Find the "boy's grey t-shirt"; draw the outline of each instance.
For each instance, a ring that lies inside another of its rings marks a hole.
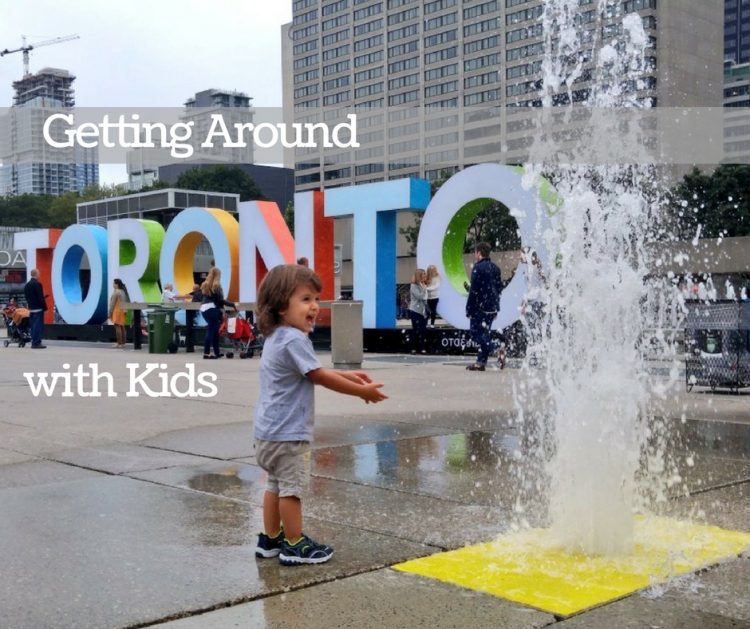
[[[305,375],[311,371],[322,367],[314,352],[311,340],[300,330],[291,326],[283,325],[276,329],[265,341],[260,362],[260,396],[256,407],[254,423],[255,435],[257,439],[272,441],[311,441],[313,434],[314,406],[314,385]]]

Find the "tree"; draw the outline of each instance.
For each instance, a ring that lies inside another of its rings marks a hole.
[[[464,253],[472,252],[477,244],[481,242],[488,242],[495,250],[506,251],[520,249],[521,243],[516,220],[511,216],[507,207],[493,199],[486,199],[483,208],[478,212],[468,229],[464,245]]]
[[[668,229],[677,239],[688,240],[696,237],[707,238],[750,236],[750,165],[727,164],[719,166],[710,176],[695,168],[671,191],[671,202],[668,207]]]
[[[294,205],[292,201],[289,201],[285,209],[284,214],[284,219],[286,224],[292,235],[294,235]]]
[[[47,227],[48,209],[50,204],[54,197],[43,195],[22,194],[24,195],[0,197],[0,225],[19,227]]]
[[[172,185],[168,182],[160,180],[155,180],[154,182],[137,190],[130,191],[129,194],[133,194],[152,191],[163,189],[172,187],[170,186]]]
[[[241,169],[235,166],[215,165],[206,167],[196,167],[181,174],[174,185],[179,188],[212,192],[239,193],[241,201],[252,200],[265,200],[264,196],[251,177]]]
[[[77,222],[76,204],[80,203],[125,195],[129,193],[126,187],[120,184],[112,184],[102,185],[94,184],[86,188],[80,196],[77,192],[69,192],[52,199],[48,207],[46,225],[55,228],[64,228]]]
[[[64,228],[77,222],[76,208],[76,204],[83,201],[77,192],[69,192],[52,199],[49,205],[47,213],[47,226],[54,228]]]
[[[76,204],[83,202],[124,195],[128,193],[124,186],[111,184],[113,185],[93,185],[86,188],[82,194],[75,192],[69,192],[59,196],[37,195],[26,194],[15,196],[0,198],[0,225],[21,227],[64,228],[77,222],[76,211]]]
[[[464,241],[464,253],[471,253],[478,242],[488,242],[497,250],[514,250],[520,248],[520,239],[517,222],[510,214],[507,207],[496,201],[487,198],[469,226]],[[420,213],[415,215],[413,224],[399,229],[399,231],[410,245],[410,253],[415,256],[418,237],[423,215]],[[431,194],[433,197],[439,189],[452,175],[451,171],[443,170],[438,179],[431,183]]]

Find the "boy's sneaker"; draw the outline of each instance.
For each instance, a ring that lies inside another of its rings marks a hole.
[[[264,533],[259,533],[255,553],[256,557],[263,558],[270,558],[278,556],[280,552],[284,538],[283,528],[277,535],[276,537],[270,537]]]
[[[323,563],[329,560],[333,553],[333,548],[323,544],[319,544],[307,536],[303,534],[302,538],[295,544],[290,544],[285,538],[281,543],[281,551],[279,555],[279,560],[282,565],[288,566],[302,564],[312,564]]]

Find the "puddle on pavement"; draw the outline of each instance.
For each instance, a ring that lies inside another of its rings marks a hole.
[[[329,491],[324,479],[328,479],[437,498],[467,505],[484,505],[509,509],[518,508],[519,501],[529,508],[544,510],[545,504],[529,504],[525,496],[543,494],[548,480],[538,458],[531,456],[533,445],[514,428],[491,432],[478,431],[314,449],[312,494]],[[672,458],[681,481],[668,494],[673,497],[696,491],[750,479],[750,426],[708,421],[674,421],[672,425]],[[239,464],[218,464],[208,468],[183,468],[185,476],[178,483],[199,491],[256,503],[261,500],[264,487],[264,473],[255,466]]]
[[[314,453],[314,473],[323,476],[368,485],[431,496],[468,504],[508,505],[512,503],[512,488],[523,467],[529,476],[533,474],[529,459],[524,457],[524,445],[518,433],[506,430],[497,432],[473,432],[319,449]]]

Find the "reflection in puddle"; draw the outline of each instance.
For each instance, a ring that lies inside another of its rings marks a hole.
[[[524,457],[522,439],[511,430],[493,433],[477,431],[473,432],[320,449],[314,453],[314,474],[386,488],[432,496],[467,504],[508,505],[515,503],[518,469],[523,467],[528,477],[534,470],[530,457]]]
[[[450,500],[465,504],[479,504],[513,509],[522,521],[531,513],[546,513],[547,505],[544,488],[550,483],[544,469],[544,460],[551,455],[520,430],[504,429],[494,432],[479,431],[318,449],[314,454],[314,473],[321,476]],[[669,422],[669,428],[654,433],[671,436],[668,446],[671,483],[667,492],[653,504],[664,504],[668,499],[709,487],[750,478],[750,426],[706,421]],[[641,471],[642,479],[653,470]],[[653,465],[654,461],[643,461],[644,466]]]

